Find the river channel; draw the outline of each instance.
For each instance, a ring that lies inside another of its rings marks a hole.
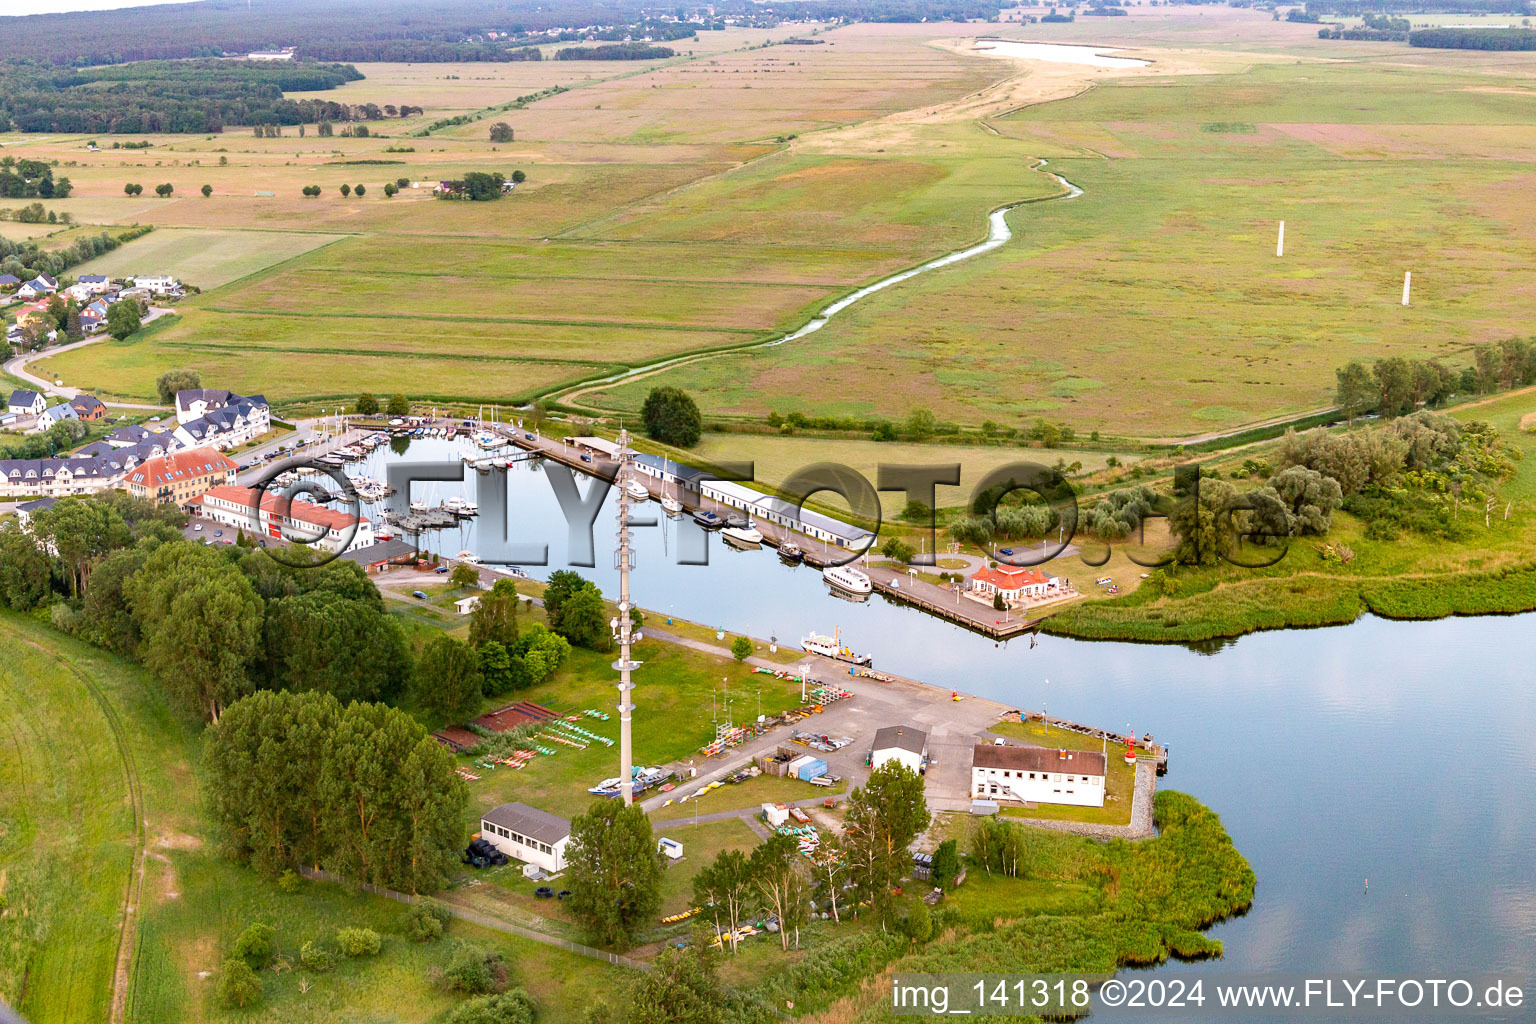
[[[739,552],[709,534],[709,565],[677,565],[680,531],[698,529],[688,520],[668,520],[653,501],[639,510],[666,525],[637,528],[634,594],[644,608],[795,645],[802,634],[840,626],[852,647],[873,652],[875,667],[972,694],[1109,728],[1150,732],[1170,746],[1171,769],[1163,784],[1191,793],[1218,812],[1259,876],[1252,912],[1212,930],[1227,946],[1223,961],[1162,967],[1164,973],[1530,971],[1536,981],[1536,704],[1531,694],[1536,616],[1402,622],[1365,618],[1347,627],[1262,633],[1203,648],[1081,641],[1046,636],[1000,644],[879,596],[859,604],[832,595],[815,569],[782,565],[770,548]],[[486,490],[506,480],[513,537],[548,544],[550,565],[525,567],[535,578],[566,565],[568,530],[542,465],[534,463],[483,476],[465,469],[465,483],[417,484],[413,496],[435,502],[457,495],[488,506]],[[617,592],[612,560],[615,497],[611,492],[594,526],[597,568],[578,569],[610,594]],[[460,442],[424,440],[399,455],[382,446],[354,471],[382,478],[386,461],[459,460]],[[500,525],[472,520],[460,528],[427,535],[424,545],[448,555],[478,548],[478,533]],[[1069,558],[1052,571],[1089,582],[1097,572]],[[639,670],[637,700],[645,703],[645,670]]]

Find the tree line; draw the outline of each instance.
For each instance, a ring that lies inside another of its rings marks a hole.
[[[617,43],[588,47],[570,47],[556,50],[555,60],[645,60],[669,58],[676,55],[676,51],[668,47],[639,43]]]
[[[1502,51],[1515,51],[1536,50],[1536,29],[1429,28],[1412,31],[1407,37],[1410,45],[1416,47]]]
[[[54,180],[52,166],[47,162],[29,159],[17,160],[14,156],[7,155],[0,159],[0,198],[67,198],[72,190],[72,185],[67,176]]]
[[[114,249],[151,231],[152,225],[135,225],[115,232],[104,231],[92,236],[82,236],[69,245],[58,249],[43,249],[34,240],[14,242],[0,237],[0,273],[8,273],[24,281],[45,273],[56,280],[71,268]]]
[[[226,124],[296,124],[325,120],[351,120],[355,112],[347,105],[315,100],[284,100],[283,92],[328,90],[363,77],[352,65],[336,64],[207,60],[195,61],[152,61],[105,68],[59,69],[14,60],[0,63],[0,130],[28,132],[133,133],[146,132],[220,132]]]
[[[1455,395],[1484,394],[1536,383],[1536,339],[1509,338],[1497,343],[1484,343],[1473,348],[1474,364],[1457,371],[1432,358],[1388,357],[1367,366],[1356,359],[1336,370],[1335,402],[1351,421],[1363,413],[1373,411],[1386,418],[1407,414],[1421,407],[1440,407]]]

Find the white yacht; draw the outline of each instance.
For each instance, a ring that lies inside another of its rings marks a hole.
[[[668,514],[675,515],[681,514],[684,510],[684,507],[680,501],[673,496],[664,494],[660,499],[660,503],[663,508]]]
[[[650,493],[644,485],[635,480],[631,479],[624,484],[625,489],[631,497],[638,501],[644,501],[650,498]]]
[[[872,592],[872,584],[870,578],[865,574],[847,565],[829,567],[823,570],[823,577],[826,582],[837,588],[852,594],[868,594]]]
[[[813,633],[802,638],[802,649],[809,653],[858,665],[869,665],[872,660],[871,655],[856,653],[842,644],[840,638],[840,627],[830,636]]]
[[[743,545],[759,545],[763,540],[763,535],[749,523],[747,527],[734,527],[728,526],[721,531],[722,536]]]
[[[457,561],[473,565],[478,565],[481,560],[472,552],[466,549],[459,552],[455,557]]]

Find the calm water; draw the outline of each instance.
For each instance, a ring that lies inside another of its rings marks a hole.
[[[794,644],[804,632],[841,626],[852,647],[875,652],[878,668],[1077,720],[1154,734],[1171,745],[1169,786],[1192,793],[1218,812],[1259,876],[1258,896],[1250,914],[1215,928],[1228,953],[1218,964],[1170,965],[1169,972],[1521,970],[1536,976],[1536,700],[1531,695],[1536,616],[1497,617],[1400,624],[1368,617],[1348,627],[1257,634],[1198,653],[1184,647],[1084,642],[1049,637],[1001,645],[882,598],[856,604],[830,595],[816,570],[783,566],[770,549],[738,553],[710,535],[708,567],[675,565],[680,523],[637,529],[636,601],[650,609]],[[542,468],[522,467],[507,473],[514,534],[549,542],[551,566],[527,568],[536,578],[565,565],[567,529]],[[598,568],[580,570],[612,594],[613,495],[595,525]],[[499,478],[468,473],[468,484],[418,485],[417,494],[442,499],[457,493],[488,505],[483,491]],[[476,546],[477,523],[431,537],[430,546],[449,555]],[[453,442],[416,442],[402,460],[457,456]],[[382,460],[399,458],[381,449],[364,466],[382,477]],[[1059,572],[1091,579],[1094,570],[1073,563]],[[641,512],[666,520],[658,506],[647,502]]]

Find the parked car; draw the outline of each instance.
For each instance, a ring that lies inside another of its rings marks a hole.
[[[196,524],[193,528],[194,532],[203,532],[203,524]]]
[[[593,458],[588,454],[582,454],[580,459],[584,462],[591,463]]]
[[[440,574],[445,574],[450,571],[448,566],[444,565],[439,565],[434,571],[435,573]]]
[[[417,599],[424,600],[428,599],[428,595],[424,592],[420,590],[413,591],[412,596]]]
[[[223,533],[222,529],[214,530],[214,537],[222,537]]]
[[[531,441],[536,439],[535,434],[525,432],[524,438]]]

